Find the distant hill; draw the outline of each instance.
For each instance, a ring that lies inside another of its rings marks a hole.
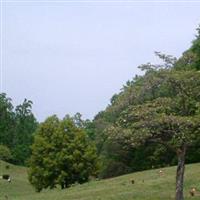
[[[16,166],[0,161],[0,176],[3,174],[10,174],[12,178],[11,184],[4,180],[0,180],[0,200],[6,200],[5,195],[7,195],[9,200],[79,200],[162,200],[167,200],[174,199],[175,175],[176,167],[162,168],[163,175],[159,175],[159,169],[150,170],[139,172],[117,177],[115,178],[98,181],[93,181],[86,183],[82,185],[77,185],[68,189],[64,190],[60,190],[60,188],[51,191],[47,190],[40,193],[36,193],[32,187],[28,182],[27,177],[27,169],[24,167],[20,167]],[[185,187],[185,194],[186,200],[191,199],[200,199],[200,196],[190,197],[189,192],[190,188],[195,187],[200,193],[200,163],[196,164],[191,164],[186,166]],[[130,183],[134,179],[134,184]]]

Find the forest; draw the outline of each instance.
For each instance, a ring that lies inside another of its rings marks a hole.
[[[183,200],[183,194],[184,174],[185,164],[200,162],[200,58],[200,28],[197,28],[197,33],[196,37],[192,42],[191,47],[184,52],[180,58],[176,58],[171,55],[166,55],[160,52],[154,52],[161,60],[159,64],[155,64],[149,63],[140,65],[139,68],[143,71],[143,75],[137,75],[131,80],[127,81],[118,94],[113,95],[107,108],[96,115],[93,120],[83,120],[80,112],[71,117],[67,113],[63,119],[59,119],[56,115],[48,116],[44,122],[38,122],[32,111],[32,101],[26,99],[19,105],[14,108],[11,97],[4,93],[0,94],[0,159],[11,163],[28,167],[29,180],[38,192],[46,188],[55,188],[58,184],[62,188],[66,188],[77,182],[82,183],[86,182],[90,179],[101,179],[119,176],[120,175],[143,170],[177,165],[176,182],[176,200]]]

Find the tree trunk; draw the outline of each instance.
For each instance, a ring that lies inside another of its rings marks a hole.
[[[176,175],[176,200],[184,200],[183,191],[184,174],[185,166],[185,160],[186,148],[184,145],[183,147],[177,150],[178,162],[177,170]]]
[[[64,189],[65,187],[65,185],[63,181],[61,184],[61,189]]]

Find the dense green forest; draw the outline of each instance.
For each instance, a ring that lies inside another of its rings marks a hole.
[[[189,49],[185,51],[181,57],[177,59],[170,55],[166,55],[159,52],[154,52],[161,60],[161,64],[155,64],[147,63],[138,67],[145,72],[143,75],[134,77],[126,83],[118,94],[114,94],[105,110],[98,113],[92,121],[82,119],[79,113],[71,117],[67,115],[61,120],[56,116],[48,117],[44,122],[39,124],[33,114],[31,108],[32,102],[25,99],[23,103],[15,108],[13,107],[11,99],[4,94],[0,94],[0,156],[3,160],[22,165],[29,165],[29,179],[38,191],[48,187],[53,188],[59,183],[63,189],[76,182],[82,183],[87,181],[92,177],[106,178],[137,171],[173,165],[178,165],[176,179],[176,199],[183,199],[183,185],[184,167],[185,163],[191,163],[200,162],[200,77],[200,30],[198,27],[196,37]]]
[[[200,78],[199,74],[200,66],[200,29],[197,29],[198,33],[190,48],[184,52],[181,58],[177,59],[172,56],[169,56],[156,52],[156,55],[162,60],[161,64],[154,65],[149,63],[139,66],[145,73],[144,75],[135,77],[124,85],[119,94],[115,94],[111,99],[110,105],[105,110],[98,113],[94,118],[92,126],[95,140],[97,145],[98,153],[102,160],[103,164],[99,175],[104,178],[115,176],[126,173],[141,170],[177,164],[177,157],[172,148],[166,148],[166,144],[164,145],[158,142],[148,145],[144,142],[139,146],[130,144],[131,138],[134,139],[131,132],[135,131],[142,127],[135,127],[134,123],[138,123],[142,120],[151,122],[154,112],[160,114],[159,119],[165,115],[185,117],[191,117],[199,114],[199,84]],[[193,144],[187,149],[186,160],[187,163],[200,162],[200,153],[199,138],[196,134]],[[133,130],[126,134],[124,131]]]

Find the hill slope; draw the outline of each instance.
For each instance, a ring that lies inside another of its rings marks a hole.
[[[5,174],[10,174],[13,178],[12,184],[4,180],[0,180],[0,200],[4,200],[7,194],[9,200],[61,200],[65,199],[70,200],[133,200],[166,200],[173,199],[174,194],[175,182],[175,175],[176,167],[163,168],[164,176],[158,176],[159,169],[134,173],[110,179],[99,181],[93,181],[86,183],[82,185],[78,185],[65,190],[56,189],[51,191],[47,190],[40,193],[35,193],[34,190],[27,180],[26,168],[14,166],[9,164],[10,168],[6,169],[7,163],[0,161],[0,175]],[[191,187],[196,187],[200,192],[200,163],[196,164],[188,165],[186,166],[185,187],[185,193],[186,199],[200,199],[200,196],[194,197],[190,197],[188,192]],[[131,184],[131,179],[135,179],[135,183]]]

